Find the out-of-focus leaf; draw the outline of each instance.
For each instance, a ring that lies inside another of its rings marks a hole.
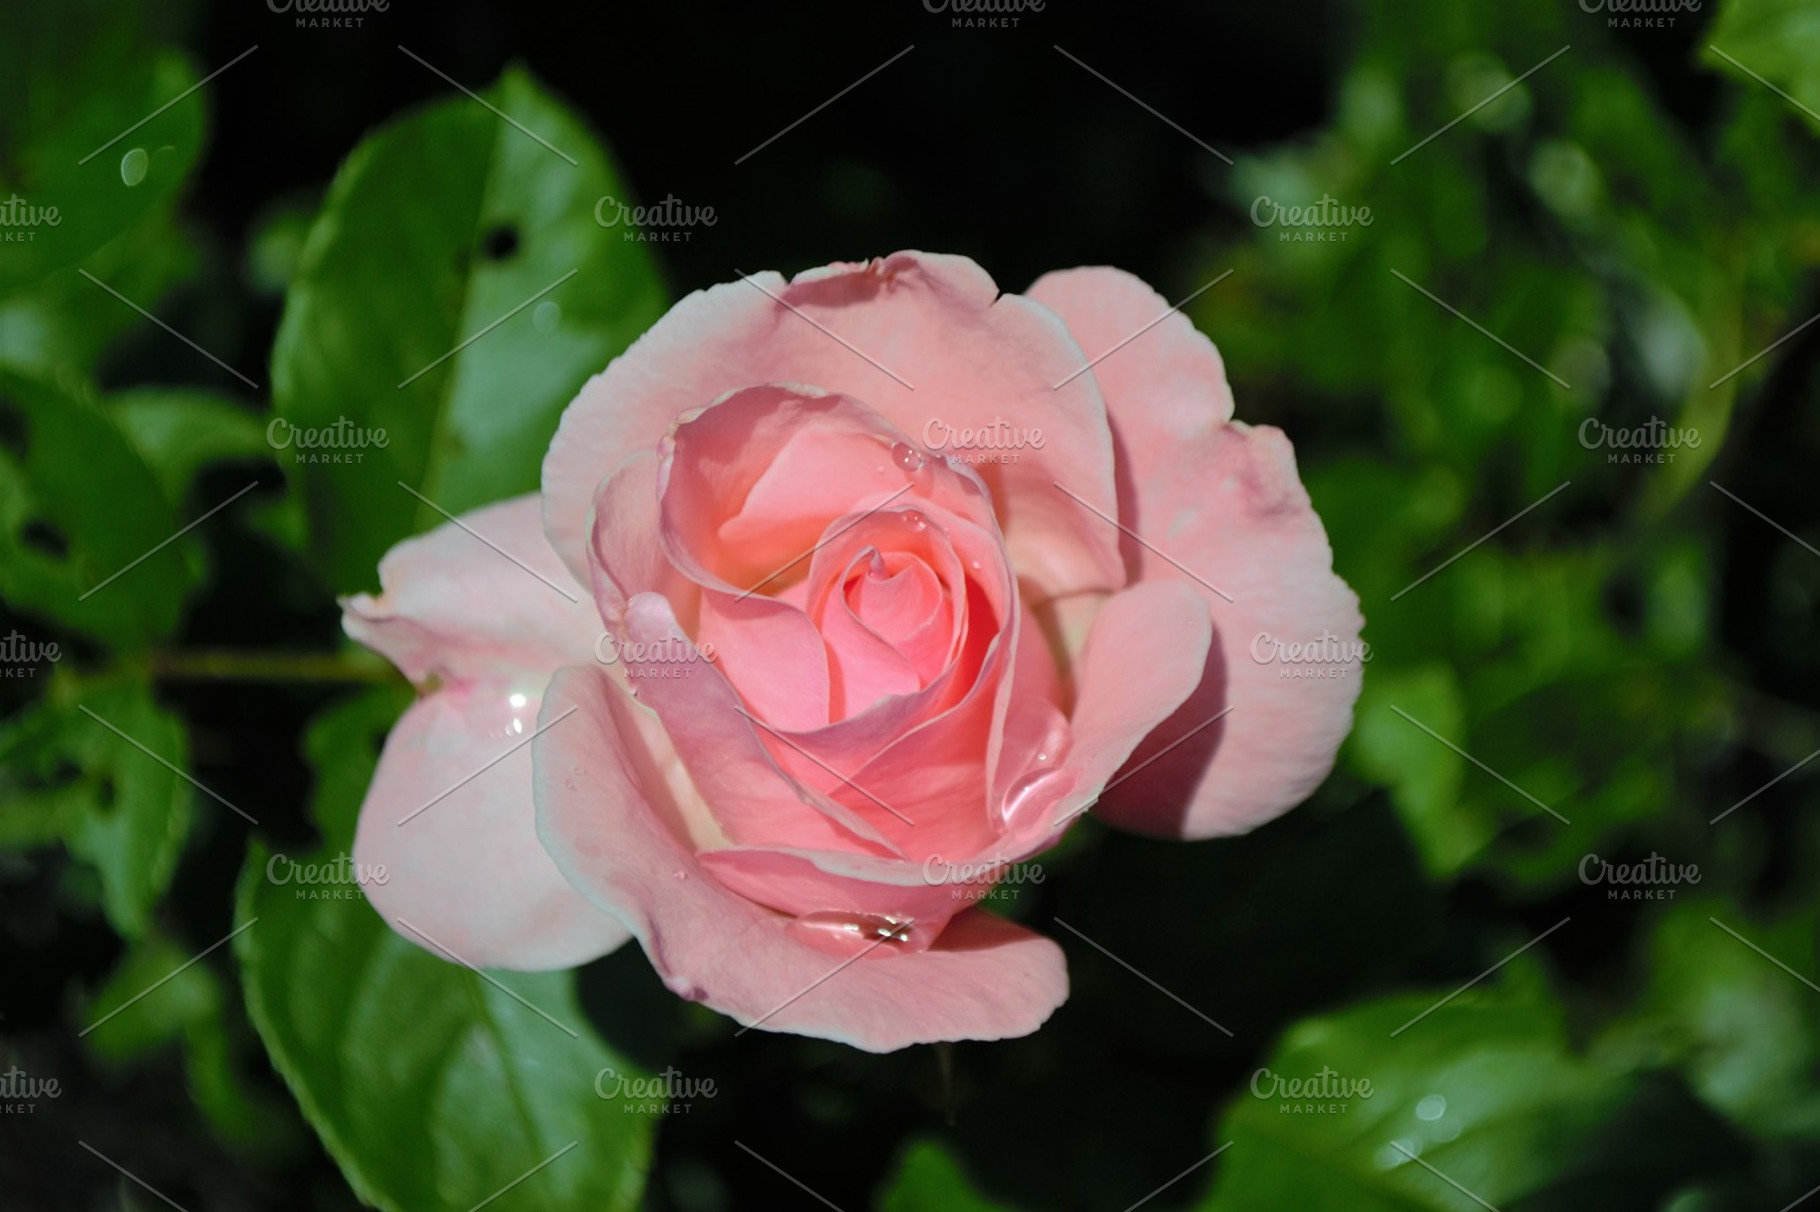
[[[1701,55],[1707,63],[1736,77],[1740,88],[1762,87],[1759,81],[1750,79],[1748,73],[1760,76],[1792,96],[1806,111],[1810,129],[1820,129],[1820,120],[1811,115],[1820,109],[1820,10],[1805,0],[1725,0],[1716,20],[1702,41],[1707,46]],[[1800,114],[1794,105],[1787,107],[1791,117]]]
[[[1817,974],[1814,908],[1768,924],[1750,918],[1724,899],[1682,885],[1643,943],[1650,978],[1637,1014],[1614,1025],[1606,1045],[1619,1054],[1652,1063],[1683,1065],[1692,1085],[1708,1103],[1751,1130],[1766,1135],[1820,1140],[1820,1097],[1811,1076],[1820,1063],[1820,995],[1750,947],[1756,946],[1799,973]]]
[[[1203,1209],[1214,1212],[1290,1207],[1315,1212],[1452,1212],[1477,1206],[1530,1209],[1655,1210],[1664,1194],[1699,1174],[1729,1170],[1742,1160],[1738,1146],[1698,1104],[1666,1080],[1603,1069],[1568,1048],[1557,1012],[1546,1004],[1470,993],[1418,1019],[1445,991],[1377,1002],[1298,1025],[1252,1075],[1214,1133],[1216,1144],[1230,1143]]]
[[[188,1023],[198,1018],[214,1020],[221,1006],[221,990],[211,970],[203,964],[184,967],[193,956],[161,936],[149,935],[130,948],[82,1014],[84,1027],[93,1027],[82,1038],[93,1053],[108,1063],[120,1064],[181,1039]]]
[[[956,1160],[940,1142],[932,1139],[918,1138],[907,1144],[896,1165],[895,1171],[879,1193],[876,1205],[878,1212],[1007,1212],[1006,1205],[992,1202],[975,1191]]]
[[[180,543],[147,556],[179,530],[159,482],[112,420],[101,411],[44,384],[0,371],[0,423],[14,440],[0,439],[0,591],[13,608],[38,613],[110,643],[133,645],[172,630],[190,578]]]
[[[413,698],[411,688],[402,685],[376,688],[348,698],[325,710],[312,721],[303,738],[304,754],[317,775],[310,797],[311,812],[331,851],[351,851],[359,808],[364,799],[377,758],[389,730]]]
[[[264,424],[255,414],[229,400],[199,392],[147,388],[117,394],[108,400],[108,411],[161,482],[173,507],[181,507],[199,470],[218,461],[271,457]]]
[[[8,208],[0,236],[0,292],[40,279],[51,271],[78,261],[172,199],[197,159],[203,139],[204,103],[195,70],[178,51],[147,44],[136,6],[105,0],[29,0],[8,7],[5,39],[0,41],[0,206]]]
[[[1462,758],[1435,736],[1460,744],[1465,718],[1459,687],[1451,672],[1437,664],[1403,670],[1375,664],[1366,671],[1348,752],[1362,775],[1387,786],[1430,871],[1438,876],[1452,873],[1482,849],[1496,833],[1495,819],[1462,811],[1458,793],[1468,770]]]
[[[81,699],[85,711],[42,703],[0,729],[0,786],[40,806],[72,852],[92,865],[100,875],[105,910],[114,929],[131,939],[143,934],[170,881],[194,816],[191,786],[146,750],[181,770],[187,763],[187,748],[180,722],[153,703],[147,687],[130,685],[95,691]]]
[[[658,317],[664,298],[646,247],[594,222],[593,206],[604,195],[624,196],[616,171],[583,123],[521,71],[507,70],[487,99],[559,152],[465,97],[450,98],[408,115],[364,140],[340,170],[303,251],[273,352],[273,399],[280,418],[301,429],[327,429],[342,421],[364,431],[384,430],[386,443],[354,449],[358,462],[303,461],[336,451],[288,449],[279,458],[304,495],[311,519],[311,549],[333,587],[350,591],[371,585],[377,560],[391,544],[442,519],[398,485],[402,482],[453,514],[533,489],[560,413],[582,384]]]

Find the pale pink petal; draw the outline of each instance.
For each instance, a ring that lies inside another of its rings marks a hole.
[[[617,948],[629,935],[619,922],[584,899],[564,879],[536,837],[529,736],[536,726],[539,697],[519,695],[517,706],[503,685],[444,689],[412,705],[392,729],[360,812],[352,858],[364,868],[385,867],[385,883],[368,882],[361,891],[400,936],[446,959],[478,966],[533,970],[573,967]],[[582,727],[574,717],[554,727]]]
[[[1204,594],[1214,621],[1216,642],[1194,695],[1133,754],[1128,770],[1178,744],[1120,785],[1097,806],[1110,820],[1141,832],[1194,838],[1243,832],[1300,803],[1324,778],[1349,727],[1362,672],[1356,660],[1338,678],[1286,679],[1279,664],[1253,661],[1250,646],[1262,632],[1297,644],[1318,642],[1325,632],[1341,645],[1356,644],[1363,625],[1356,596],[1332,571],[1331,548],[1297,475],[1292,447],[1277,429],[1228,423],[1233,407],[1217,352],[1178,314],[1157,325],[1095,367],[1107,396],[1119,462],[1121,520],[1152,547],[1125,540],[1126,559],[1140,580],[1182,580]],[[1031,294],[1060,315],[1090,352],[1108,348],[1164,312],[1168,304],[1131,275],[1108,269],[1083,269],[1045,276]],[[1180,740],[1230,705],[1230,714]]]
[[[953,919],[929,950],[840,958],[792,933],[791,920],[723,888],[663,821],[677,810],[654,808],[645,797],[664,793],[647,757],[629,747],[636,729],[625,717],[631,705],[602,672],[580,668],[562,671],[551,686],[547,717],[577,705],[578,730],[552,729],[535,741],[540,836],[571,883],[630,926],[668,987],[753,1027],[835,1040],[878,1053],[936,1040],[999,1039],[1029,1034],[1067,997],[1067,975],[1060,947],[1014,924],[973,909]],[[894,950],[901,945],[880,939],[875,952]]]
[[[356,595],[344,601],[346,632],[391,658],[408,677],[431,688],[394,726],[361,809],[354,851],[356,863],[386,866],[387,881],[363,889],[374,906],[405,938],[439,954],[437,943],[471,964],[526,969],[568,967],[611,951],[627,937],[624,929],[570,889],[536,839],[527,738],[551,673],[561,664],[590,661],[601,627],[589,595],[570,576],[543,539],[536,498],[525,497],[476,511],[393,548],[380,563],[381,595]]]

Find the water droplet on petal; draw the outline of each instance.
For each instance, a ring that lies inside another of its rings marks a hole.
[[[680,882],[688,879],[688,871],[679,868],[672,873],[672,877]]]
[[[1001,819],[1006,830],[1015,833],[1037,826],[1037,822],[1045,820],[1052,809],[1056,807],[1076,782],[1074,771],[1050,766],[1035,768],[1021,776],[1008,788],[1001,806]]]
[[[789,933],[810,945],[833,954],[850,957],[865,953],[875,956],[895,954],[903,950],[914,922],[906,917],[832,911],[821,911],[803,915],[790,921],[787,928]]]
[[[895,442],[891,448],[892,457],[897,466],[904,470],[914,472],[921,470],[927,462],[927,457],[923,452],[904,442]]]
[[[125,153],[120,162],[120,173],[124,184],[130,188],[140,185],[146,177],[149,170],[149,155],[143,147],[135,147]]]
[[[908,510],[901,514],[905,525],[914,532],[921,532],[925,530],[928,524],[925,516],[917,510]]]

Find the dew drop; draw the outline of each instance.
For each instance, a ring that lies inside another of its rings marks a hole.
[[[914,532],[923,532],[927,527],[927,520],[921,512],[914,510],[904,511],[901,515],[905,525]]]
[[[803,915],[790,921],[787,931],[807,944],[836,955],[851,956],[867,953],[872,956],[893,955],[904,949],[914,922],[907,917],[833,911],[821,911]]]
[[[539,333],[546,334],[554,332],[561,318],[561,305],[552,300],[544,300],[534,309],[532,317],[534,327]]]
[[[687,871],[682,869],[678,869],[672,872],[672,878],[679,881],[685,881],[689,878]]]
[[[135,147],[125,153],[120,162],[120,173],[125,186],[136,187],[144,181],[149,171],[149,155],[143,147]]]
[[[1426,1122],[1431,1122],[1439,1119],[1445,1114],[1447,1105],[1445,1097],[1438,1094],[1432,1094],[1420,1100],[1415,1109],[1415,1114],[1417,1118]]]
[[[1036,827],[1066,795],[1076,781],[1074,771],[1053,767],[1037,767],[1020,776],[1007,790],[1001,806],[1001,819],[1006,830],[1016,833]]]
[[[900,469],[912,472],[920,471],[927,462],[927,457],[923,452],[904,442],[895,442],[891,448],[892,459]]]

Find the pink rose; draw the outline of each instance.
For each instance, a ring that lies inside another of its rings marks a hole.
[[[969,259],[903,252],[880,260],[719,286],[686,298],[572,402],[544,463],[543,495],[496,504],[394,548],[379,567],[384,593],[346,601],[347,632],[386,655],[425,692],[393,730],[360,816],[355,861],[388,868],[370,900],[404,935],[480,966],[573,966],[637,937],[669,988],[749,1024],[884,1051],[931,1040],[1004,1038],[1034,1031],[1067,996],[1067,969],[1056,943],[976,906],[992,872],[1045,850],[1086,810],[1146,833],[1196,839],[1245,831],[1299,803],[1325,775],[1349,726],[1359,676],[1297,680],[1252,653],[1255,638],[1355,643],[1362,625],[1280,431],[1237,424],[1218,352],[1137,278],[1101,267],[1045,275],[1026,296],[1006,295]]]

